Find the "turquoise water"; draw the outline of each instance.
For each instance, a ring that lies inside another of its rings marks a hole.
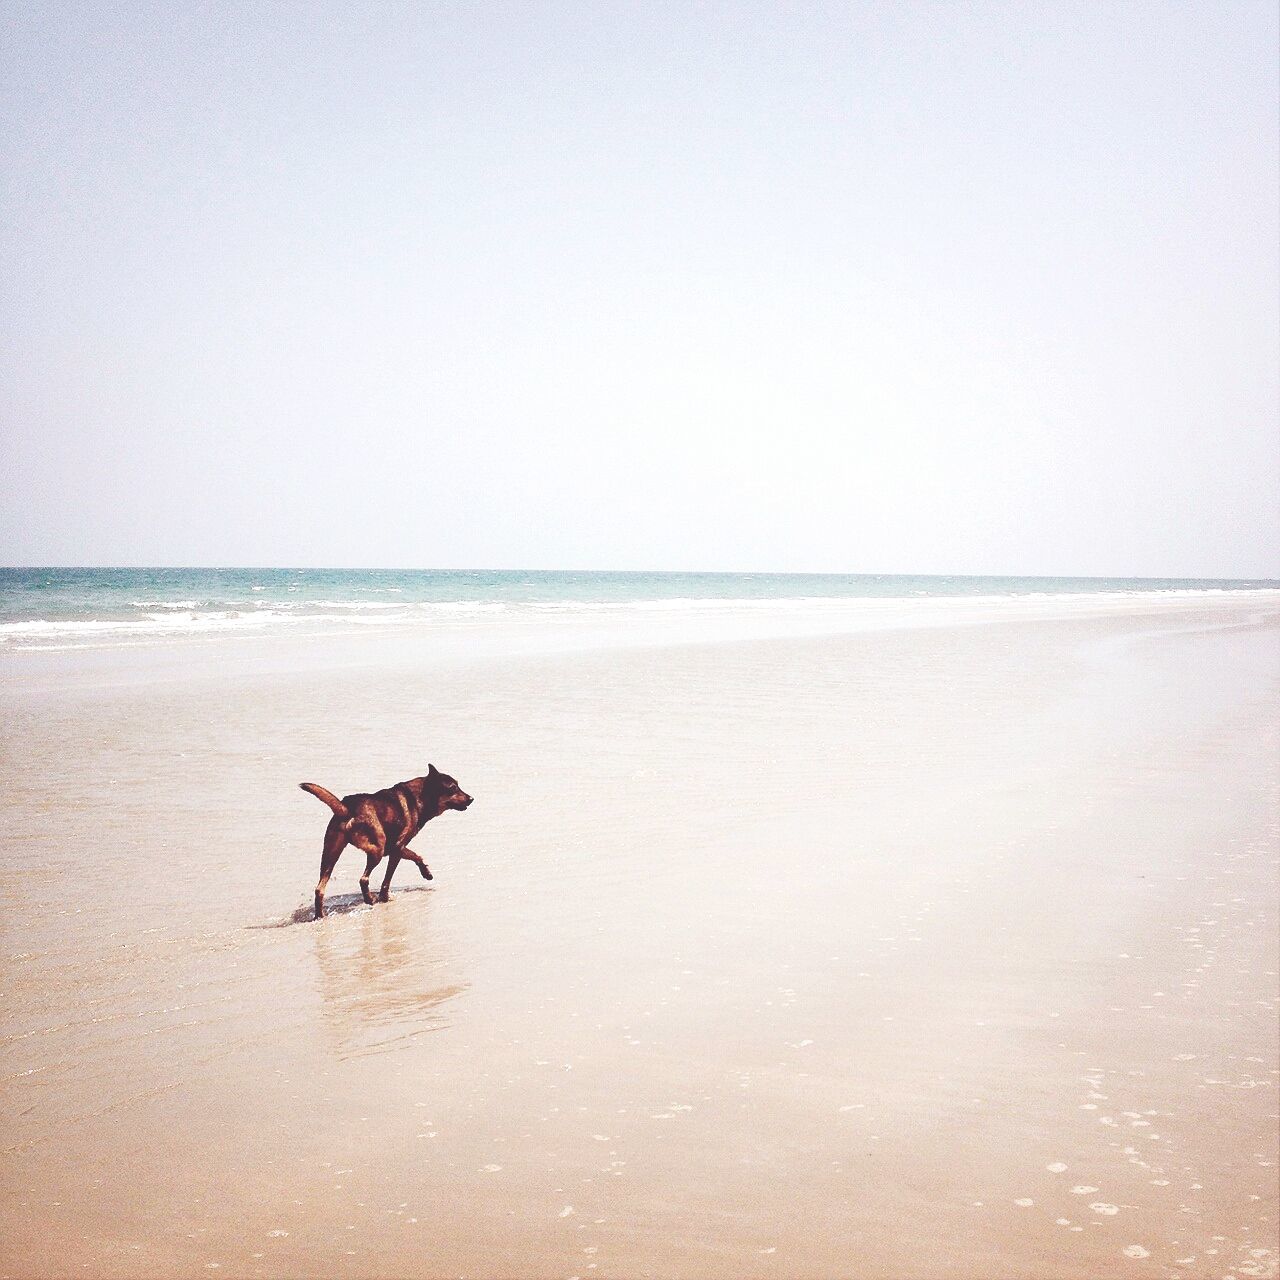
[[[1195,592],[1275,588],[1278,583],[1260,580],[1046,578],[783,574],[192,568],[0,568],[0,647],[55,647],[172,639],[183,635],[256,632],[306,625],[309,629],[456,622],[466,619],[525,619],[570,614],[592,615],[774,604],[780,607],[834,601]]]

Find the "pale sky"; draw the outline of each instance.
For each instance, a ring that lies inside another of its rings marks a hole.
[[[1280,577],[1280,40],[1275,3],[1176,3],[619,3],[23,3],[0,8],[0,431],[0,561],[11,564],[163,564],[706,569]]]

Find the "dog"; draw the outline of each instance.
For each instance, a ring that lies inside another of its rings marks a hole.
[[[429,766],[428,774],[373,793],[356,793],[339,799],[326,789],[310,782],[298,785],[325,803],[333,812],[324,837],[319,881],[315,891],[315,919],[325,917],[324,898],[327,882],[344,848],[350,843],[367,855],[367,865],[359,883],[364,901],[371,906],[374,900],[369,887],[369,875],[385,854],[389,859],[379,894],[380,901],[388,902],[391,879],[402,857],[416,863],[424,879],[433,879],[426,862],[407,845],[426,823],[449,809],[466,810],[473,802],[473,797],[463,792],[455,779]]]

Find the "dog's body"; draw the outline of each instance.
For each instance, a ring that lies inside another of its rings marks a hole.
[[[319,881],[315,891],[315,918],[323,917],[325,887],[345,845],[352,844],[366,854],[367,864],[360,882],[363,899],[372,906],[373,900],[368,884],[371,871],[385,855],[390,857],[378,897],[384,902],[388,900],[391,879],[402,857],[417,864],[424,879],[433,879],[430,870],[419,855],[407,847],[409,842],[428,821],[449,809],[465,810],[473,798],[462,791],[455,779],[438,772],[432,764],[427,774],[374,793],[356,793],[339,799],[324,788],[307,782],[299,786],[317,797],[333,811],[324,839]]]

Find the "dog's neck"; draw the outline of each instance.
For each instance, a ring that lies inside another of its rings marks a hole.
[[[443,792],[430,776],[423,776],[411,780],[404,784],[412,793],[418,804],[424,807],[424,821],[443,813]]]

